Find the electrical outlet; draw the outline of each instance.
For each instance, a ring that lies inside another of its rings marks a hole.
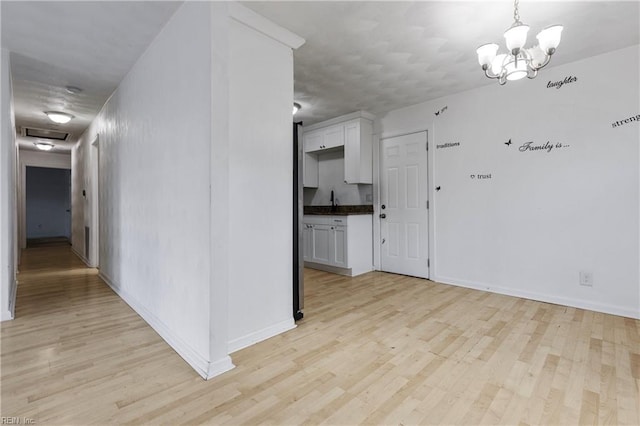
[[[590,272],[581,271],[579,275],[579,284],[582,286],[593,287],[593,274]]]

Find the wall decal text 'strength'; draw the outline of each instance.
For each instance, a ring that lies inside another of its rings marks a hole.
[[[564,78],[564,80],[562,80],[554,82],[549,81],[547,85],[547,88],[551,88],[556,87],[554,88],[559,89],[565,84],[567,84],[572,83],[577,81],[577,77],[571,76],[569,76]]]
[[[438,145],[437,143],[436,148],[437,149],[448,148],[453,147],[460,146],[460,144],[459,142],[455,142],[453,143],[447,143]]]
[[[558,142],[554,144],[549,141],[542,145],[534,145],[534,141],[529,141],[520,146],[519,149],[520,152],[535,151],[543,151],[550,152],[555,149],[567,148],[571,145],[563,145],[562,143]]]
[[[619,121],[612,123],[612,128],[613,128],[629,123],[633,121],[638,122],[640,122],[640,114],[638,114],[638,115],[630,117],[630,118]]]

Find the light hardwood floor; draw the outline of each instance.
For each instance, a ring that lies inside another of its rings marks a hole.
[[[2,323],[1,374],[1,415],[32,419],[38,424],[273,424],[385,424],[394,425],[425,424],[640,424],[640,321],[631,319],[438,284],[429,281],[383,273],[371,273],[353,279],[312,270],[305,271],[306,285],[305,319],[294,330],[233,354],[235,369],[207,382],[201,379],[161,338],[65,247],[31,248],[24,253],[15,321]]]

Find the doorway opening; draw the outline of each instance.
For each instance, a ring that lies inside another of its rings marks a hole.
[[[71,240],[71,170],[67,169],[27,166],[26,171],[25,201],[26,211],[26,237],[27,247],[35,247],[55,245],[69,245]]]

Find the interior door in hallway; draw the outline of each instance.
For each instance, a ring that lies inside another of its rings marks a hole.
[[[429,277],[428,220],[427,135],[426,131],[381,140],[380,171],[380,241],[381,267],[383,271],[427,278]]]

